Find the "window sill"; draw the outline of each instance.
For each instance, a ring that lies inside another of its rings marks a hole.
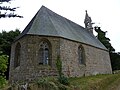
[[[51,69],[53,68],[49,65],[44,65],[40,64],[36,67],[39,69]]]

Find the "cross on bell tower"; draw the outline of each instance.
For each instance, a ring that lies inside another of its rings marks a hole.
[[[91,18],[91,16],[90,18],[87,12],[87,11],[86,9],[85,21],[84,19],[85,28],[92,33],[93,33],[93,29],[92,24],[93,24]]]

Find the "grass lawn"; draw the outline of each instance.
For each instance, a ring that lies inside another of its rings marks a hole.
[[[75,90],[115,90],[115,89],[120,83],[120,74],[113,74],[109,75],[100,75],[92,76],[84,77],[76,78],[72,78],[68,79],[70,80],[70,85],[75,88],[77,89]]]
[[[52,77],[51,79],[51,77],[47,77],[45,80],[47,81],[41,83],[44,84],[45,82],[45,85],[50,86],[48,85],[52,85],[52,86],[51,89],[49,87],[49,90],[54,90],[59,90],[60,89],[58,89],[54,89],[56,87],[57,88],[57,87],[59,88],[59,86],[62,86],[66,88],[62,89],[61,88],[60,90],[117,90],[118,86],[120,86],[120,74],[105,74],[101,75],[90,76],[84,77],[79,77],[69,78],[69,80],[70,84],[67,86],[68,85],[64,86],[66,85],[61,85],[56,78]],[[35,85],[35,88],[34,85],[33,84],[36,84],[34,83],[30,83],[28,84],[33,86],[29,86],[34,88],[31,89],[32,90],[33,90],[37,87]],[[8,90],[6,89],[0,89],[1,90]],[[7,85],[6,88],[8,87]],[[40,89],[35,89],[38,90]],[[54,88],[53,88],[52,87],[54,87]]]

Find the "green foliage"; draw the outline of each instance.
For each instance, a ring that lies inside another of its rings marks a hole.
[[[40,85],[44,85],[48,83],[48,80],[45,78],[42,77],[38,79],[37,84]]]
[[[10,32],[2,31],[0,34],[0,52],[3,52],[1,53],[0,54],[1,55],[8,55],[9,56],[8,61],[8,68],[6,73],[6,77],[8,80],[9,71],[9,67],[10,57],[11,49],[11,45],[14,40],[20,33],[21,32],[17,29],[14,31],[8,31]]]
[[[119,70],[120,68],[120,54],[119,53],[115,53],[115,50],[112,46],[110,42],[110,39],[105,36],[106,34],[107,33],[103,31],[99,28],[101,27],[95,27],[95,31],[98,33],[97,37],[104,46],[109,50],[111,62],[112,68],[112,70]]]
[[[109,51],[110,52],[116,51],[115,50],[112,46],[110,42],[110,39],[105,36],[106,34],[106,32],[102,31],[100,27],[95,27],[95,31],[98,33],[97,37],[100,41]]]
[[[4,72],[7,70],[8,58],[6,55],[1,55],[0,58],[0,75],[4,75]]]
[[[57,55],[56,65],[59,75],[60,78],[63,74],[62,71],[62,62],[59,55],[58,57]]]
[[[6,55],[0,55],[0,88],[2,88],[6,83],[6,79],[4,74],[6,71],[7,70],[8,58]]]
[[[70,86],[71,86],[76,90],[117,90],[115,88],[119,85],[120,81],[120,74],[110,74],[108,75],[98,75],[94,76],[82,77],[72,78],[68,79],[70,80]]]
[[[9,56],[10,56],[11,45],[15,38],[16,37],[20,34],[20,32],[17,28],[15,31],[11,31],[7,32],[6,31],[2,31],[2,33],[0,33],[0,51],[4,52],[2,53]]]
[[[79,77],[73,77],[69,78],[70,84],[68,85],[64,85],[59,82],[58,81],[55,77],[40,77],[37,81],[36,83],[32,82],[28,83],[28,85],[30,89],[31,90],[120,90],[115,88],[118,88],[120,81],[120,74],[107,74],[99,75],[101,74],[93,76]],[[8,90],[7,88],[5,89],[0,89],[3,90]],[[14,87],[18,87],[16,84]],[[12,86],[7,87],[9,88]]]
[[[62,62],[59,55],[58,57],[57,55],[56,65],[59,75],[58,80],[61,84],[65,85],[69,85],[69,81],[67,77],[66,78],[62,72]]]
[[[58,77],[58,81],[62,84],[65,85],[69,85],[69,81],[68,78],[63,75],[60,77]]]
[[[41,87],[43,88],[41,89],[48,90],[58,90],[58,87],[55,83],[55,79],[54,78],[46,77],[42,77],[38,79],[37,82],[38,86]]]
[[[0,89],[4,87],[7,83],[6,79],[5,78],[5,77],[0,75]]]
[[[115,70],[120,70],[120,54],[118,53],[110,53],[110,56],[112,68],[113,72]]]
[[[66,86],[67,84],[65,85],[61,84],[66,82],[64,82],[60,83],[59,80],[58,80],[54,77],[42,77],[37,80],[37,84],[39,87],[40,88],[42,89],[40,90],[70,90],[68,88],[70,87]],[[66,77],[63,76],[64,80]],[[64,81],[63,79],[62,81]]]

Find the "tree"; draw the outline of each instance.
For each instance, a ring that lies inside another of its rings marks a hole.
[[[110,42],[110,39],[105,36],[106,34],[106,32],[102,31],[100,27],[95,27],[95,31],[98,33],[97,36],[97,37],[100,41],[109,51],[110,52],[115,52],[115,50],[112,46]]]
[[[0,33],[0,52],[2,52],[0,55],[7,55],[9,57],[8,60],[8,66],[6,74],[6,78],[8,79],[9,71],[9,67],[10,57],[11,49],[11,45],[15,38],[16,37],[20,34],[20,32],[17,28],[15,31],[11,31],[7,32],[6,31],[2,31],[2,33]]]
[[[7,70],[8,58],[8,56],[6,55],[0,55],[0,88],[1,88],[6,84],[6,80],[5,73]]]
[[[100,27],[95,27],[95,31],[98,33],[97,36],[97,37],[100,41],[109,51],[111,61],[112,69],[113,70],[120,70],[120,54],[119,53],[115,53],[115,50],[112,46],[110,42],[110,39],[105,36],[106,34],[106,32],[102,31]]]
[[[6,2],[10,4],[9,2],[12,0],[0,0],[0,18],[3,18],[10,17],[8,18],[13,17],[17,17],[22,18],[24,17],[13,13],[12,13],[7,14],[6,10],[7,11],[13,12],[16,11],[17,8],[20,8],[18,7],[11,8],[10,6],[2,6],[2,4]],[[5,11],[3,14],[2,11]]]
[[[112,68],[112,70],[120,70],[120,54],[118,53],[110,53],[111,62]]]
[[[9,56],[10,56],[11,46],[11,45],[15,38],[16,37],[20,34],[20,32],[17,28],[15,31],[11,31],[7,32],[6,31],[2,31],[2,33],[0,33],[0,51],[4,52],[2,53]]]

